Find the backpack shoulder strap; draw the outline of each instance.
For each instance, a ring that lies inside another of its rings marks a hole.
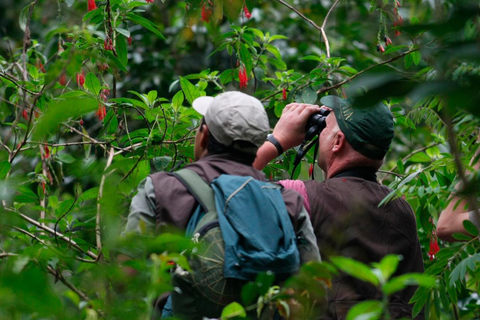
[[[199,203],[206,212],[216,211],[214,191],[198,174],[191,170],[184,168],[172,173],[187,189],[194,197]]]

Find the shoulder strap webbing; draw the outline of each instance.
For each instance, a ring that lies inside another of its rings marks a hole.
[[[172,175],[176,176],[179,180],[195,198],[206,212],[214,211],[216,210],[215,201],[215,197],[213,189],[196,173],[193,171],[185,168],[172,173]]]

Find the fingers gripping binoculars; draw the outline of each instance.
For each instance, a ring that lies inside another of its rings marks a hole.
[[[320,134],[322,130],[326,127],[326,118],[331,111],[326,109],[321,109],[320,112],[314,114],[307,120],[306,131],[305,137],[297,152],[294,162],[292,173],[292,178],[296,168],[301,160],[313,145],[316,145],[318,148],[318,139],[309,143],[312,140]],[[313,158],[316,159],[316,153]],[[315,149],[315,154],[317,151]]]

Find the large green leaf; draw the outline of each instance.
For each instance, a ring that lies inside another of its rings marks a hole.
[[[155,34],[161,38],[165,40],[165,38],[156,25],[151,21],[147,19],[132,12],[128,12],[126,16],[127,20],[129,20],[144,27]]]
[[[184,93],[186,98],[189,102],[191,105],[195,99],[201,96],[201,93],[196,86],[191,83],[186,79],[182,77],[180,77],[180,81],[181,87]]]
[[[97,109],[98,107],[98,101],[95,99],[87,97],[78,97],[76,98],[71,98],[67,100],[60,99],[51,101],[47,107],[44,115],[39,119],[36,127],[33,133],[35,140],[41,141],[46,139],[49,136],[56,133],[59,129],[60,123],[68,120],[72,118],[74,119]]]
[[[372,284],[377,286],[381,283],[378,278],[372,270],[366,265],[360,262],[350,258],[338,256],[329,258],[331,261],[337,268],[351,276],[361,280]]]
[[[380,301],[367,300],[359,303],[354,306],[349,310],[347,315],[346,320],[374,320],[379,319],[382,314],[382,305]]]

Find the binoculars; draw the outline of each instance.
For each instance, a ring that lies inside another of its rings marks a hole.
[[[316,137],[315,136],[320,134],[322,130],[326,127],[326,118],[330,112],[330,110],[325,109],[321,109],[319,113],[316,113],[311,116],[310,117],[307,122],[306,130],[305,141],[309,141]]]

